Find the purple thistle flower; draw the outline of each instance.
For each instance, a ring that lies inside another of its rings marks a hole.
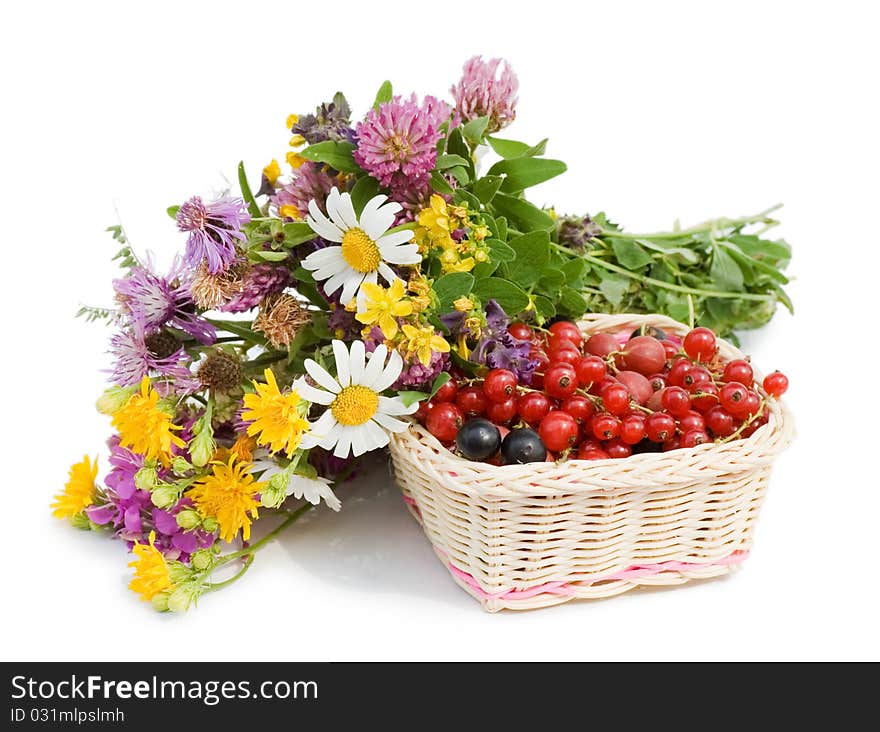
[[[100,492],[100,502],[87,508],[86,513],[90,520],[99,525],[112,525],[117,537],[127,542],[129,550],[136,543],[146,543],[150,532],[156,530],[156,547],[169,559],[177,559],[185,562],[195,550],[211,546],[216,536],[202,530],[185,531],[177,525],[176,516],[180,511],[192,507],[191,501],[185,497],[168,510],[160,509],[154,506],[148,491],[138,489],[135,484],[135,475],[144,465],[144,458],[120,446],[118,436],[109,439],[111,472],[105,478],[106,489]],[[159,468],[160,480],[169,477],[164,469]]]
[[[515,110],[517,102],[518,80],[508,63],[499,59],[483,60],[481,56],[474,56],[465,63],[462,77],[457,85],[453,85],[450,91],[456,103],[456,110],[464,122],[485,116],[489,118],[487,129],[489,133],[496,132],[511,123],[515,118]]]
[[[166,333],[158,333],[151,336],[145,336],[142,330],[136,325],[132,329],[120,331],[111,337],[110,351],[115,358],[111,381],[120,386],[130,386],[138,384],[144,376],[153,375],[170,379],[172,383],[172,390],[179,393],[189,393],[198,389],[200,385],[198,379],[191,374],[188,365],[191,359],[182,346],[174,347],[173,337]]]
[[[146,266],[133,267],[126,278],[114,280],[113,285],[122,307],[133,323],[144,333],[150,333],[168,326],[184,331],[204,345],[212,344],[216,337],[216,332],[213,326],[195,313],[195,307],[187,284],[183,283],[184,266],[179,258],[176,257],[168,276],[162,277],[153,272],[149,260]]]
[[[323,212],[326,198],[332,188],[339,185],[339,181],[326,170],[323,165],[306,161],[298,168],[294,169],[291,179],[287,182],[279,182],[275,195],[270,198],[270,202],[278,209],[279,215],[285,218],[303,218],[308,210],[308,204],[310,200],[315,200]],[[294,207],[296,215],[291,215],[295,212],[283,209],[287,206]]]
[[[353,154],[356,162],[395,194],[404,195],[427,188],[437,155],[436,145],[441,136],[440,125],[450,117],[451,111],[446,103],[428,95],[420,106],[414,93],[407,101],[398,96],[370,111],[357,126],[358,145]]]
[[[245,240],[246,236],[241,230],[242,225],[249,222],[250,218],[243,200],[226,196],[218,199],[206,205],[200,197],[196,196],[182,204],[175,217],[180,231],[189,233],[186,245],[185,256],[187,264],[193,269],[197,268],[202,261],[206,261],[209,272],[215,274],[225,271],[234,260],[236,240]]]
[[[223,312],[244,312],[258,306],[266,296],[283,291],[290,282],[291,277],[290,272],[286,267],[263,263],[252,266],[247,272],[241,284],[241,290],[219,309]]]
[[[353,141],[354,131],[350,125],[350,117],[351,111],[347,101],[342,93],[338,92],[330,103],[323,103],[316,109],[316,113],[303,115],[299,118],[298,122],[291,127],[291,133],[300,135],[310,144],[315,144],[326,140],[343,141]]]

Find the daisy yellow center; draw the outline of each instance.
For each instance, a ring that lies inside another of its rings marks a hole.
[[[352,228],[345,232],[341,245],[343,258],[352,268],[359,272],[364,273],[376,271],[380,262],[380,252],[376,242],[372,239],[360,228]]]
[[[368,387],[356,385],[343,388],[331,405],[332,414],[340,424],[348,426],[355,426],[363,424],[369,420],[377,411],[379,402],[378,394]]]

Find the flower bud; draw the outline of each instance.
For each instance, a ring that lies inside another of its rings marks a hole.
[[[196,595],[195,591],[185,586],[177,586],[171,593],[167,600],[168,609],[174,612],[186,612],[195,600]]]
[[[135,391],[134,387],[124,387],[114,386],[105,390],[96,403],[96,407],[99,413],[112,416],[122,408],[128,401]]]
[[[203,571],[209,568],[213,565],[214,561],[213,553],[209,550],[201,549],[191,555],[191,563],[193,568],[199,571]]]
[[[182,475],[191,471],[193,467],[183,456],[174,456],[172,463],[172,469],[175,474]]]
[[[170,508],[178,499],[178,492],[175,486],[169,485],[161,485],[153,490],[151,494],[152,503],[159,508]]]
[[[177,525],[181,528],[185,530],[193,529],[197,527],[201,524],[201,518],[197,511],[190,509],[186,509],[177,514],[176,519]]]
[[[261,491],[261,505],[268,508],[277,508],[283,503],[287,496],[287,486],[288,478],[286,473],[280,473],[273,477],[265,487]],[[276,478],[283,478],[277,482]]]
[[[165,612],[169,610],[169,600],[170,592],[164,591],[154,595],[151,599],[151,602],[154,609],[159,612]]]
[[[200,467],[205,466],[213,457],[216,451],[216,447],[210,422],[205,423],[205,420],[199,420],[194,429],[194,435],[189,444],[189,450],[193,465]]]
[[[202,520],[202,527],[205,531],[213,533],[215,531],[219,528],[219,524],[215,518],[211,517],[207,517]]]
[[[156,466],[151,464],[146,464],[135,473],[134,480],[136,487],[141,490],[147,491],[151,491],[157,486],[158,480],[158,476]]]

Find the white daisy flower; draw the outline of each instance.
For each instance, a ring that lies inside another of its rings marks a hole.
[[[399,396],[387,397],[381,394],[399,378],[404,362],[396,351],[389,353],[386,345],[379,345],[366,362],[364,342],[359,340],[352,342],[350,352],[342,341],[334,340],[332,344],[337,376],[333,377],[311,358],[304,363],[307,372],[321,388],[317,388],[300,379],[294,385],[301,397],[315,404],[325,405],[329,407],[303,437],[302,447],[306,448],[318,445],[325,449],[335,448],[333,452],[336,457],[345,458],[351,453],[355,456],[386,446],[390,440],[389,433],[397,433],[407,429],[407,423],[396,417],[413,413],[417,408],[417,404],[406,406]]]
[[[340,511],[342,503],[331,488],[332,481],[319,476],[313,478],[298,474],[287,468],[283,468],[273,461],[267,459],[254,461],[254,471],[264,470],[259,480],[269,483],[270,488],[274,488],[273,483],[279,480],[283,482],[277,488],[283,489],[286,496],[293,496],[297,499],[304,499],[314,505],[318,505],[322,499],[327,506],[335,511]],[[271,503],[274,508],[283,503],[283,498],[278,494]]]
[[[391,285],[398,278],[388,264],[411,265],[421,263],[417,244],[409,243],[413,236],[412,230],[388,232],[394,223],[395,215],[403,208],[396,202],[387,202],[387,196],[378,195],[368,201],[359,218],[355,213],[349,192],[341,193],[334,187],[328,195],[326,202],[328,217],[324,215],[314,200],[309,201],[309,214],[305,219],[315,233],[327,240],[341,245],[327,247],[311,254],[303,260],[302,266],[313,273],[315,280],[325,281],[324,289],[327,294],[333,294],[342,287],[341,302],[345,305],[357,296],[359,311],[363,305],[359,290],[365,281],[376,285],[379,274]]]

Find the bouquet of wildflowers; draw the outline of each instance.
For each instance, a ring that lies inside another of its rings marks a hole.
[[[588,310],[664,312],[680,319],[694,316],[721,331],[762,324],[783,301],[788,245],[745,232],[750,225],[772,226],[767,212],[741,219],[722,219],[679,232],[631,235],[602,215],[566,217],[528,202],[523,191],[566,171],[565,163],[544,157],[546,140],[533,145],[497,136],[515,117],[519,82],[507,63],[474,57],[447,100],[395,95],[388,81],[380,87],[373,106],[356,122],[342,93],[309,114],[289,116],[290,152],[264,167],[259,187],[251,186],[243,165],[238,166],[240,191],[210,201],[197,196],[169,209],[181,237],[182,252],[166,272],[132,250],[121,227],[110,227],[120,248],[114,308],[83,308],[82,315],[112,322],[110,386],[97,402],[112,423],[107,474],[99,486],[97,460],[87,456],[71,468],[69,480],[52,507],[56,516],[123,540],[134,555],[131,588],[158,610],[185,611],[205,593],[227,585],[247,571],[258,548],[320,503],[337,512],[343,505],[345,481],[362,457],[387,445],[391,435],[407,429],[410,416],[456,372],[466,377],[505,367],[527,385],[539,362],[528,343],[513,336],[508,324],[515,319],[539,328],[555,318],[576,318]],[[269,528],[252,541],[252,524],[264,520]]]

